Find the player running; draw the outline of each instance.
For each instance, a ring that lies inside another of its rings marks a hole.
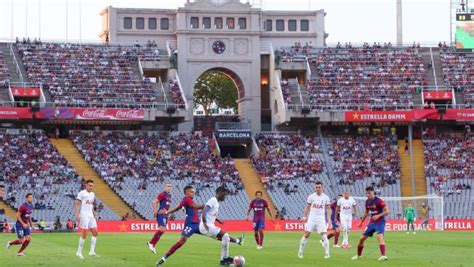
[[[415,229],[415,224],[414,226],[415,220],[415,211],[411,203],[408,203],[408,207],[404,209],[404,215],[407,225],[407,234],[411,233],[410,232],[410,226],[411,224],[413,234],[416,234]]]
[[[164,191],[159,194],[152,202],[153,208],[153,217],[156,218],[159,227],[158,231],[156,231],[151,240],[147,242],[147,247],[151,250],[153,254],[156,254],[156,250],[155,247],[157,243],[160,239],[162,235],[166,232],[166,228],[168,220],[168,215],[165,214],[169,209],[171,201],[171,193],[173,185],[167,182],[164,187]]]
[[[185,197],[178,206],[166,212],[166,215],[173,213],[184,207],[186,212],[186,217],[184,226],[180,240],[172,246],[169,250],[155,265],[159,266],[163,265],[169,257],[185,244],[188,239],[194,234],[203,234],[211,236],[217,232],[214,238],[218,238],[222,232],[221,239],[223,247],[221,252],[224,252],[224,243],[226,243],[226,253],[228,253],[228,242],[236,241],[235,243],[242,244],[242,239],[233,239],[211,223],[214,216],[214,221],[216,220],[219,204],[217,199],[222,199],[221,201],[225,200],[226,189],[222,187],[216,188],[216,194],[217,206],[212,197],[205,205],[209,204],[208,212],[206,212],[206,225],[201,225],[198,214],[198,211],[203,209],[204,205],[197,205],[193,200],[195,193],[195,189],[191,186],[186,186],[184,189]],[[225,259],[220,261],[222,265],[228,265],[233,262],[233,259],[228,257],[228,254]],[[217,209],[214,214],[212,211],[217,207]],[[211,211],[211,215],[207,213]],[[202,229],[202,232],[199,230]]]
[[[343,197],[339,199],[337,203],[337,207],[336,211],[340,218],[340,222],[342,227],[343,235],[343,241],[341,247],[344,248],[351,248],[348,238],[349,238],[349,233],[351,229],[352,225],[352,218],[356,216],[356,201],[351,197],[349,192],[347,191],[343,193]]]
[[[228,190],[223,187],[216,188],[216,195],[207,201],[203,210],[202,215],[202,220],[199,226],[199,230],[201,234],[214,238],[220,241],[222,245],[221,250],[221,258],[220,265],[229,265],[233,263],[233,258],[229,256],[229,243],[235,243],[239,245],[243,245],[244,239],[244,235],[239,238],[233,238],[227,233],[221,230],[219,227],[215,226],[215,221],[219,222],[222,226],[224,223],[222,220],[217,218],[218,213],[219,209],[219,202],[223,202],[228,191]]]
[[[315,190],[316,192],[310,195],[307,200],[307,205],[305,206],[304,213],[303,221],[305,224],[305,231],[303,237],[301,238],[300,245],[298,252],[298,257],[303,258],[304,249],[306,245],[307,240],[310,236],[312,232],[316,232],[321,235],[323,241],[323,245],[325,252],[324,258],[326,259],[330,257],[329,250],[329,241],[327,236],[328,224],[327,218],[331,216],[331,210],[329,206],[330,200],[328,196],[323,193],[323,184],[319,181],[315,183]],[[327,211],[327,217],[325,216]]]
[[[272,213],[269,208],[268,203],[263,197],[263,193],[260,191],[255,191],[255,198],[250,202],[249,207],[246,213],[246,221],[250,220],[249,215],[251,210],[253,210],[253,226],[254,234],[257,245],[257,249],[262,249],[263,247],[264,234],[263,230],[265,229],[265,208],[268,212],[273,222],[273,217]]]
[[[378,260],[381,261],[389,260],[385,254],[385,243],[384,239],[385,221],[385,216],[389,214],[389,210],[383,200],[375,195],[374,187],[370,186],[366,188],[366,192],[367,198],[365,205],[365,209],[363,217],[360,223],[359,222],[359,227],[362,227],[364,221],[370,213],[371,218],[368,225],[360,239],[357,250],[357,255],[352,257],[352,261],[361,258],[365,240],[370,237],[375,233],[377,234],[377,238],[379,245],[381,256]]]
[[[341,229],[339,213],[338,215],[336,211],[337,209],[337,203],[340,198],[342,198],[342,195],[338,195],[334,202],[333,201],[330,205],[331,211],[331,216],[330,214],[332,229],[333,229],[327,236],[329,241],[333,236],[334,238],[334,243],[333,247],[339,248],[342,247],[338,245],[339,237]],[[321,245],[324,247],[324,243],[323,240],[320,240]]]
[[[15,225],[15,229],[17,234],[18,239],[13,241],[8,241],[6,247],[7,251],[12,245],[22,245],[16,255],[19,256],[25,256],[24,251],[27,247],[31,241],[31,233],[32,225],[31,216],[33,208],[32,201],[33,203],[33,195],[29,192],[25,197],[26,201],[19,208],[17,214],[17,220]]]
[[[94,208],[95,195],[93,191],[94,182],[91,180],[87,180],[85,183],[85,189],[79,192],[76,199],[75,204],[75,214],[77,222],[77,225],[79,225],[82,231],[79,241],[78,249],[76,253],[76,256],[83,260],[82,250],[87,236],[88,229],[92,233],[90,249],[89,256],[97,256],[95,252],[95,248],[97,240],[98,233],[97,228],[97,217],[95,213]]]

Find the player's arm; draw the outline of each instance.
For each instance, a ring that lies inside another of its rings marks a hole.
[[[78,199],[76,199],[75,202],[74,208],[76,220],[78,223],[79,224],[80,217],[79,214],[79,210],[81,205],[81,201]]]
[[[336,222],[339,223],[337,218],[339,217],[340,213],[340,207],[341,206],[337,205],[336,204],[335,215],[334,217]]]
[[[181,203],[175,207],[170,209],[167,212],[166,210],[164,214],[168,215],[174,213],[178,211],[182,208],[182,204]]]
[[[200,210],[204,209],[205,205],[199,205],[195,203],[194,203],[189,206],[194,209]]]
[[[268,204],[266,204],[266,207],[265,207],[268,212],[270,217],[273,222],[275,218],[274,218],[272,213],[270,209],[269,208]]]
[[[18,210],[16,217],[16,219],[20,222],[24,229],[25,228],[28,226],[27,223],[28,222],[24,222],[21,217],[21,213],[23,210],[23,206],[21,206]]]
[[[152,201],[153,213],[153,217],[156,218],[158,213],[158,205],[159,201],[158,198],[156,198]]]
[[[306,223],[308,218],[311,206],[311,203],[307,203],[307,204],[304,209],[303,220],[302,219],[303,223]]]
[[[353,217],[356,218],[357,218],[357,210],[356,205],[354,205],[352,206],[353,212]]]
[[[368,215],[368,210],[366,209],[365,208],[364,213],[361,220],[359,224],[359,228],[360,227],[364,224],[363,223],[367,217]]]
[[[251,219],[250,218],[249,215],[250,217],[250,212],[252,209],[252,202],[251,202],[247,210],[246,215],[246,219],[247,221]]]
[[[224,225],[224,221],[222,219],[216,218],[216,221],[222,225]]]
[[[384,206],[382,213],[375,215],[373,218],[374,221],[379,219],[381,217],[385,216],[389,214],[389,210],[387,206]]]

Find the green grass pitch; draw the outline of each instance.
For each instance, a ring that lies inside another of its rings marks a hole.
[[[420,232],[415,235],[408,235],[403,232],[390,232],[386,234],[388,262],[378,262],[379,251],[375,238],[367,240],[363,259],[355,261],[349,259],[356,254],[356,242],[361,233],[353,232],[350,238],[353,249],[331,248],[331,259],[323,259],[323,250],[316,235],[312,236],[306,248],[304,259],[299,259],[296,255],[301,233],[266,233],[264,250],[256,250],[252,233],[246,234],[246,240],[244,246],[231,245],[230,252],[232,256],[239,255],[244,256],[247,262],[245,266],[251,267],[264,266],[348,266],[352,267],[365,266],[474,266],[474,232]],[[92,258],[88,256],[90,237],[88,237],[84,250],[85,261],[81,261],[75,255],[79,234],[34,234],[32,242],[26,251],[27,257],[15,257],[18,246],[13,247],[8,251],[0,250],[0,266],[4,267],[11,266],[112,266],[155,266],[155,262],[160,258],[179,237],[178,233],[166,233],[157,245],[157,255],[153,255],[146,246],[146,242],[152,234],[128,234],[124,233],[110,234],[100,234],[98,241],[96,251],[101,258]],[[220,242],[201,236],[196,235],[191,238],[184,247],[179,250],[168,260],[164,266],[217,266],[220,253]],[[1,245],[6,244],[7,240],[14,239],[16,235],[10,234],[1,234],[0,239]]]

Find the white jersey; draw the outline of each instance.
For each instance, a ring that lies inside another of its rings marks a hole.
[[[205,205],[205,206],[210,208],[208,212],[206,214],[206,221],[207,225],[214,225],[218,214],[219,207],[219,203],[216,197],[213,197],[209,199]]]
[[[349,199],[341,198],[337,201],[337,206],[339,207],[340,211],[340,216],[343,216],[352,217],[353,211],[353,207],[356,206],[356,201],[351,197],[347,198]]]
[[[81,201],[80,214],[81,217],[94,217],[93,212],[95,196],[94,192],[89,192],[85,190],[83,190],[78,193],[77,200]]]
[[[323,193],[319,196],[315,193],[314,193],[309,196],[306,203],[311,205],[310,212],[308,219],[308,221],[325,221],[326,219],[325,215],[327,206],[330,204],[330,200],[328,196],[327,195]]]

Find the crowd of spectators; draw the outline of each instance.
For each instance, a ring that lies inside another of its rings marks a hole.
[[[318,174],[323,171],[322,154],[320,147],[320,140],[314,136],[306,136],[294,134],[288,135],[268,134],[258,134],[255,138],[257,144],[260,150],[260,155],[252,159],[253,164],[262,180],[270,190],[275,187],[282,188],[288,194],[298,192],[298,188],[292,187],[284,181],[294,179],[303,178],[308,182],[316,181]]]
[[[429,135],[425,134],[423,138],[425,159],[425,176],[431,181],[430,183],[440,192],[440,190],[449,190],[446,186],[446,181],[454,179],[468,179],[470,182],[474,180],[474,150],[474,136],[469,133],[460,134],[449,133],[433,134]],[[460,186],[456,185],[454,190],[466,188],[466,186]]]
[[[463,52],[450,47],[442,46],[440,55],[442,66],[444,84],[453,89],[459,93],[464,93],[464,103],[471,105],[474,103],[474,53],[470,52]]]
[[[33,83],[40,84],[51,93],[53,102],[57,104],[72,106],[117,107],[148,107],[156,102],[156,95],[148,78],[143,80],[133,71],[137,63],[138,57],[146,55],[155,48],[145,47],[97,45],[90,45],[66,43],[38,43],[22,42],[16,44],[27,72],[28,77]]]
[[[242,189],[241,181],[233,161],[230,157],[222,158],[213,154],[210,143],[212,139],[204,137],[197,133],[193,134],[182,133],[174,135],[166,133],[161,134],[135,133],[131,135],[124,133],[115,132],[107,134],[97,134],[81,133],[75,134],[72,138],[76,146],[82,153],[85,158],[104,180],[108,182],[116,191],[124,190],[123,186],[125,179],[137,179],[141,181],[138,188],[132,190],[146,190],[148,183],[161,183],[165,181],[178,180],[189,178],[196,187],[206,187],[213,183],[233,183],[236,188]]]
[[[292,104],[293,103],[291,95],[291,91],[288,80],[281,80],[281,87],[283,95],[283,96],[285,103],[290,104]]]
[[[339,179],[338,184],[343,185],[352,185],[357,181],[371,177],[378,181],[375,186],[380,188],[392,184],[396,184],[401,177],[400,170],[400,159],[398,153],[398,149],[397,142],[393,142],[394,138],[391,133],[367,134],[340,136],[330,138],[332,142],[332,147],[329,152],[334,164],[334,174]]]
[[[168,84],[169,88],[170,93],[171,92],[174,103],[178,105],[178,107],[183,108],[185,104],[184,99],[181,93],[180,87],[177,79],[172,79],[174,80],[169,80]]]
[[[326,48],[309,58],[310,64],[316,67],[318,78],[307,81],[307,90],[312,108],[320,110],[382,110],[405,109],[413,106],[412,95],[420,87],[426,84],[423,59],[417,48],[392,48],[388,46],[375,45],[355,48]]]

